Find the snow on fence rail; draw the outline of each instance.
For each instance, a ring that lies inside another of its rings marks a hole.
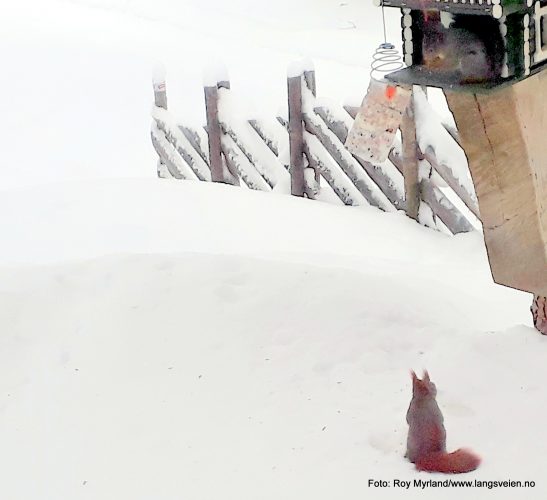
[[[401,126],[401,140],[397,140],[386,163],[375,165],[354,156],[345,148],[344,143],[357,112],[358,107],[323,105],[316,100],[315,71],[302,69],[290,72],[288,79],[288,117],[273,117],[268,120],[242,119],[230,111],[233,107],[228,80],[206,85],[204,89],[207,124],[203,129],[192,129],[178,124],[168,111],[165,78],[154,81],[155,106],[152,113],[153,121],[151,135],[153,145],[158,155],[158,175],[163,178],[187,179],[228,183],[263,191],[285,191],[297,196],[354,206],[371,205],[385,211],[403,210],[411,217],[425,225],[454,234],[473,230],[479,215],[477,200],[456,131],[436,122],[423,118],[434,115],[422,91],[417,89]],[[449,165],[451,157],[460,157],[459,165]],[[444,141],[430,140],[444,135]],[[444,155],[434,149],[447,149]]]

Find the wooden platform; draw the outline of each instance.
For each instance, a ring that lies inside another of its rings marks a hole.
[[[512,85],[496,88],[484,93],[464,93],[445,89],[445,95],[455,119],[468,160],[478,198],[486,245],[493,277],[497,283],[547,297],[547,72],[543,71]]]
[[[502,79],[483,82],[478,82],[458,83],[462,76],[457,72],[443,72],[433,71],[423,66],[415,65],[387,74],[386,79],[401,85],[419,85],[423,86],[436,87],[455,92],[482,93],[490,92],[492,89],[510,85],[516,82],[516,79]]]
[[[547,60],[531,68],[530,76],[522,75],[518,77],[500,78],[493,80],[482,82],[460,82],[461,76],[458,72],[445,72],[441,73],[416,64],[388,74],[384,77],[390,81],[403,85],[417,85],[442,88],[447,91],[472,93],[481,94],[488,93],[495,89],[511,86],[517,83],[547,70]]]

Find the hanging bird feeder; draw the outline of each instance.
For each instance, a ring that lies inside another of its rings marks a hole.
[[[401,16],[404,62],[409,67],[390,75],[389,79],[402,83],[410,83],[456,89],[462,86],[472,86],[475,90],[484,89],[515,82],[537,73],[547,62],[547,3],[543,0],[392,0],[374,0],[377,5],[401,8]]]
[[[544,136],[547,123],[547,55],[547,0],[384,0],[382,5],[401,9],[404,60],[408,67],[390,74],[386,78],[399,84],[418,84],[443,88],[449,106],[453,114],[468,161],[478,199],[488,257],[494,281],[513,288],[533,293],[535,297],[533,312],[536,328],[547,335],[547,142]]]

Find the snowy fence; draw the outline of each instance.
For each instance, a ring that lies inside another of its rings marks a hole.
[[[323,105],[316,100],[315,71],[304,69],[288,76],[288,116],[268,119],[241,119],[233,110],[229,81],[222,81],[204,87],[207,126],[202,129],[192,129],[178,124],[168,111],[165,79],[154,81],[155,106],[153,110],[152,143],[158,155],[158,175],[163,178],[188,179],[226,183],[263,191],[284,191],[296,196],[353,206],[371,205],[387,212],[402,210],[422,224],[453,234],[472,231],[479,216],[478,205],[466,164],[455,167],[449,164],[455,147],[463,155],[456,131],[437,122],[432,134],[444,134],[445,140],[439,144],[449,150],[443,155],[437,155],[438,141],[421,141],[420,136],[427,138],[428,130],[421,134],[420,128],[431,128],[431,123],[423,124],[419,117],[431,113],[425,94],[418,88],[401,125],[401,138],[397,139],[387,161],[379,165],[374,165],[353,155],[345,148],[344,143],[358,111],[358,107]]]

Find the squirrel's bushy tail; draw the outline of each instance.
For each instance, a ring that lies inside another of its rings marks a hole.
[[[471,451],[464,449],[459,449],[451,453],[435,453],[427,456],[416,461],[416,468],[422,471],[448,473],[463,473],[473,471],[479,466],[481,459]]]

